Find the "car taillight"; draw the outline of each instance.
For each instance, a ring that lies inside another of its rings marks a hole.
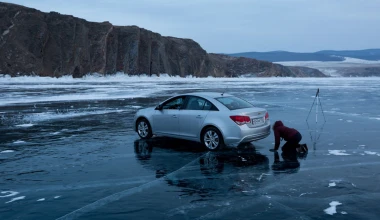
[[[230,116],[230,117],[235,123],[239,125],[243,125],[249,123],[250,123],[250,117],[248,116]]]
[[[269,115],[267,111],[265,115],[265,120],[269,120]]]

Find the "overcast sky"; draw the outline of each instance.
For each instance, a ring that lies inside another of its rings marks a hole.
[[[341,50],[346,49],[357,49],[380,48],[380,0],[80,0],[7,0],[5,1],[38,9],[45,12],[55,11],[64,14],[70,14],[91,21],[108,21],[115,25],[135,25],[164,35],[185,38],[190,38],[196,41],[208,52],[223,53],[228,53],[252,51],[265,51],[284,50],[298,52],[310,52],[327,49]]]

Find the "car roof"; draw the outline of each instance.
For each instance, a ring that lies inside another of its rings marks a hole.
[[[206,98],[215,98],[231,96],[233,95],[225,93],[211,92],[194,92],[192,93],[188,93],[183,95],[191,95],[198,96]]]

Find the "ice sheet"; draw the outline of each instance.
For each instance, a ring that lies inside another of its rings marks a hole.
[[[189,89],[203,89],[206,82],[208,89],[215,89],[220,90],[220,83],[229,88],[250,88],[254,87],[261,88],[281,88],[289,90],[295,90],[309,88],[315,89],[315,79],[311,78],[198,78],[192,77],[186,78],[163,76],[157,77],[135,76],[130,76],[123,74],[115,74],[117,75],[103,77],[89,76],[79,79],[74,79],[68,76],[59,78],[41,77],[13,77],[6,76],[0,77],[0,90],[3,89],[8,92],[0,93],[0,106],[13,105],[17,103],[28,103],[87,100],[103,100],[144,97],[165,91],[178,89],[177,83],[186,83],[186,86],[181,88],[182,91]],[[354,81],[361,81],[362,83],[380,80],[377,78],[354,78],[356,79],[345,78],[337,79],[327,78],[318,80],[319,85],[328,89],[337,88],[363,89]],[[365,89],[372,90],[370,86]]]

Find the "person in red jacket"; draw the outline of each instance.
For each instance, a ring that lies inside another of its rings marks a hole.
[[[293,152],[307,152],[307,148],[306,144],[299,145],[300,140],[301,142],[302,136],[296,129],[287,127],[281,122],[283,121],[277,121],[273,124],[273,128],[275,140],[275,144],[274,149],[270,149],[270,151],[276,151],[279,149],[280,143],[280,139],[282,138],[287,142],[282,146],[282,151]]]

